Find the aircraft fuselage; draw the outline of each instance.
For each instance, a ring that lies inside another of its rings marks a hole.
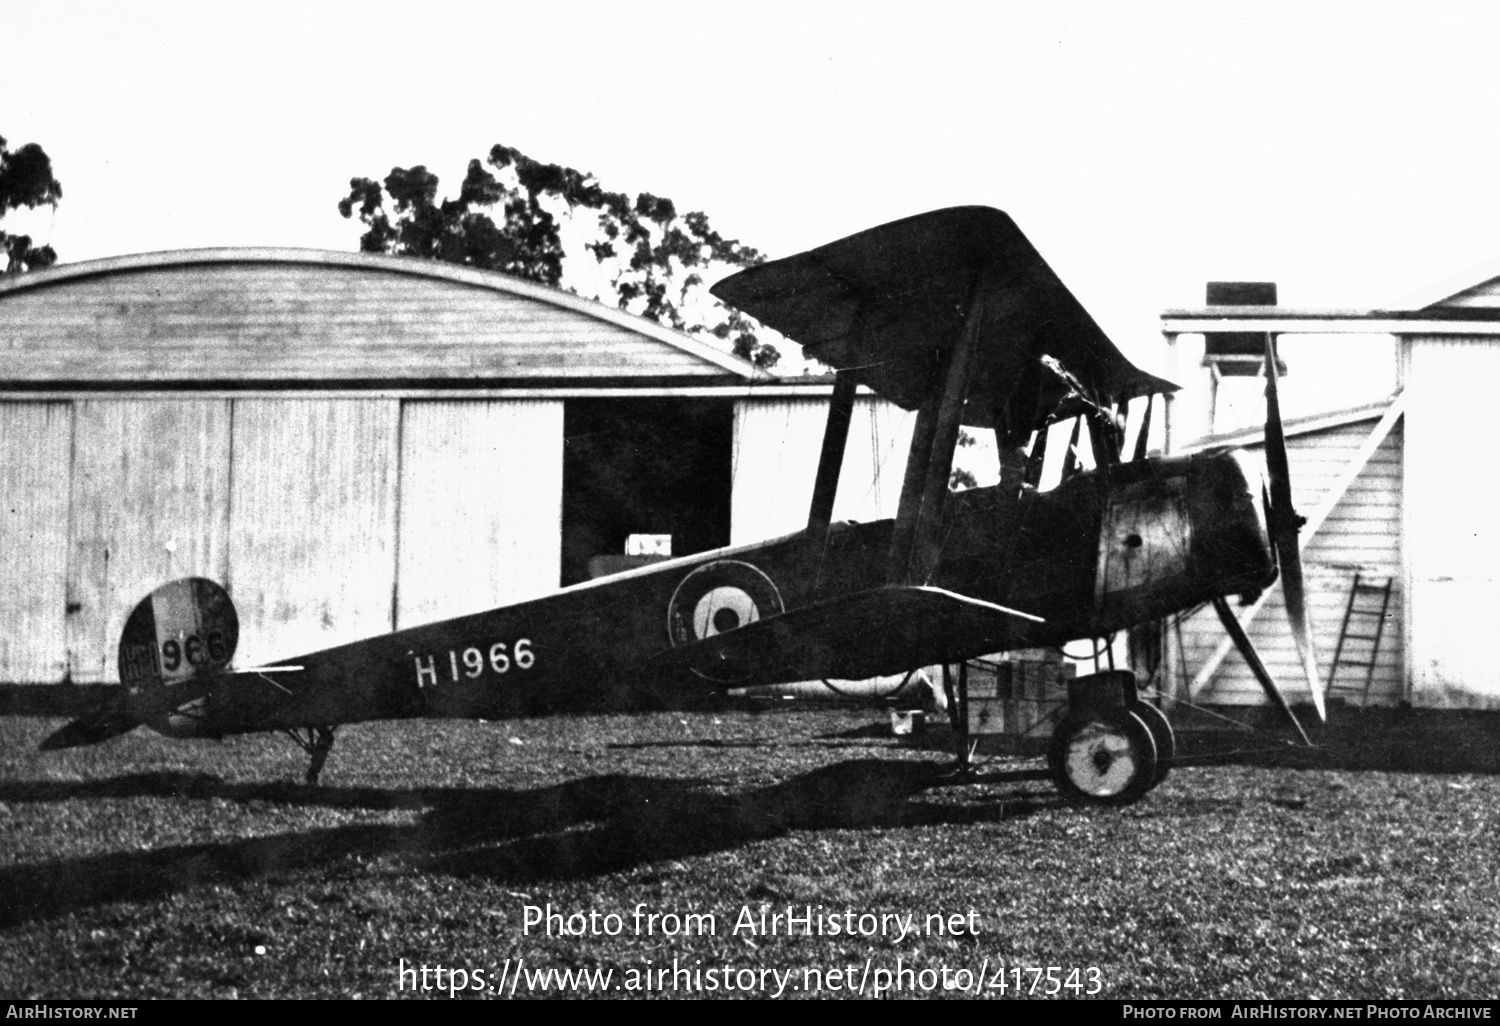
[[[893,521],[835,525],[822,545],[806,532],[755,545],[696,554],[572,587],[540,598],[282,660],[282,672],[225,675],[196,690],[191,715],[175,715],[170,700],[147,722],[174,736],[203,736],[391,718],[424,717],[500,718],[570,711],[650,707],[737,683],[655,673],[652,658],[671,648],[820,600],[884,585]],[[1014,647],[1057,645],[1076,638],[1104,636],[1222,595],[1258,592],[1275,580],[1275,565],[1261,510],[1260,479],[1237,453],[1119,463],[1105,471],[1081,473],[1047,493],[1000,486],[951,494],[944,513],[943,552],[927,584],[1038,616],[1044,622],[1019,626]],[[951,652],[951,662],[987,653],[981,650]]]

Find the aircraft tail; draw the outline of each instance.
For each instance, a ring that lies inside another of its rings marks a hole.
[[[96,708],[73,720],[41,742],[42,749],[51,750],[99,743],[145,724],[165,735],[193,735],[196,721],[187,708],[202,695],[201,683],[226,667],[237,646],[239,626],[233,603],[222,587],[207,578],[181,578],[157,588],[137,605],[125,623],[118,647],[119,689],[112,688]]]

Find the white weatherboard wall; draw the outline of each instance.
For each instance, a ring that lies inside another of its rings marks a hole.
[[[806,527],[829,402],[827,398],[796,398],[737,402],[735,409],[731,529],[731,545],[747,544],[801,530]],[[915,415],[876,397],[860,396],[856,400],[843,461],[833,519],[867,522],[895,517]]]
[[[1327,682],[1355,573],[1382,583],[1387,577],[1395,580],[1370,691],[1370,704],[1395,704],[1405,699],[1401,522],[1401,478],[1403,462],[1403,423],[1397,423],[1350,485],[1317,532],[1306,540],[1303,555],[1308,601],[1321,680]],[[1287,437],[1294,506],[1305,516],[1318,509],[1343,470],[1380,421],[1379,411],[1368,419]],[[1273,677],[1293,701],[1308,700],[1305,677],[1291,636],[1279,580],[1247,632]],[[1168,637],[1169,657],[1184,659],[1187,680],[1192,678],[1226,636],[1212,608],[1183,619],[1180,654],[1175,636]],[[1192,696],[1194,701],[1228,704],[1260,704],[1267,699],[1238,652],[1231,652],[1205,688]],[[1341,685],[1363,680],[1361,670],[1347,666],[1338,673]],[[1360,702],[1361,691],[1340,693]],[[1351,629],[1367,632],[1368,621]]]
[[[561,571],[559,543],[562,501],[563,402],[538,400],[490,401],[484,400],[408,401],[403,405],[397,608],[398,628],[483,610],[557,589]]]
[[[1408,428],[1404,489],[1410,604],[1410,666],[1412,703],[1427,707],[1500,708],[1500,657],[1497,653],[1497,627],[1500,623],[1500,480],[1493,467],[1493,432],[1489,427],[1495,383],[1500,380],[1500,343],[1491,338],[1412,338],[1407,349]]]

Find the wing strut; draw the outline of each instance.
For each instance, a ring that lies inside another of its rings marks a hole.
[[[984,335],[984,321],[998,312],[996,300],[1008,297],[996,264],[990,264],[981,269],[970,292],[964,324],[956,344],[946,351],[940,375],[942,391],[922,404],[919,410],[887,564],[887,584],[925,585],[936,565],[941,549],[940,533],[954,454],[978,350]],[[998,373],[1007,378],[1014,375],[1025,355],[1025,346],[1001,346]]]
[[[889,585],[906,584],[908,567],[923,494],[923,484],[937,424],[938,404],[936,398],[925,400],[918,409],[905,469],[902,489],[888,556],[886,580]]]
[[[941,376],[942,392],[922,404],[911,450],[888,561],[887,584],[924,584],[936,564],[939,546],[936,536],[945,504],[951,467],[983,316],[983,296],[976,290],[971,297],[963,330],[956,346],[947,354]]]
[[[1141,462],[1147,457],[1152,416],[1152,408],[1154,404],[1154,395],[1148,395],[1132,458],[1132,462]]]
[[[809,514],[808,533],[816,541],[821,542],[825,539],[832,520],[833,509],[854,406],[857,383],[854,373],[849,370],[839,370],[836,375],[833,394],[825,429]]]

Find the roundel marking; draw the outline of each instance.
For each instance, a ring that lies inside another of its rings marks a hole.
[[[668,611],[668,632],[673,647],[692,643],[729,631],[783,611],[784,607],[779,591],[767,575],[751,564],[735,560],[721,560],[695,568],[679,584],[670,601]]]
[[[713,588],[700,598],[694,608],[693,617],[694,634],[700,638],[711,636],[731,630],[759,619],[759,611],[754,599],[742,588],[726,585]]]

